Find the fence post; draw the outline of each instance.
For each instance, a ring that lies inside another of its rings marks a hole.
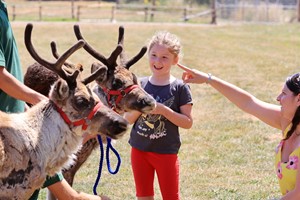
[[[185,22],[188,21],[187,16],[187,7],[185,7],[183,13],[183,18]]]
[[[245,19],[245,3],[246,2],[242,1],[242,6],[241,10],[242,14],[240,15],[242,15],[241,20],[244,21]]]
[[[147,22],[148,14],[148,8],[147,5],[144,9],[145,15],[144,22]]]
[[[212,14],[211,24],[217,24],[216,18],[217,20],[216,7],[216,2],[215,1],[217,0],[211,0],[211,14],[212,12],[211,16]]]
[[[39,9],[39,21],[42,21],[42,6],[40,4]]]
[[[112,13],[111,21],[113,24],[116,20],[115,19],[116,9],[116,5],[113,5],[112,7],[112,11],[111,15]]]
[[[267,0],[265,1],[266,5],[266,21],[269,22],[269,0]]]
[[[81,20],[80,19],[80,11],[81,7],[82,6],[78,5],[77,10],[77,21]]]
[[[12,16],[12,20],[13,22],[16,18],[15,5],[13,5],[12,8],[13,12]]]
[[[72,19],[75,19],[74,8],[74,0],[71,0],[71,15]]]
[[[150,20],[153,21],[154,19],[154,13],[156,9],[155,6],[156,8],[156,0],[152,0],[151,12],[150,16]]]
[[[298,0],[297,3],[297,21],[300,22],[300,0]]]

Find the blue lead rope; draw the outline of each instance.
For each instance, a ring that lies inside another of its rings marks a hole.
[[[119,154],[112,145],[111,143],[111,139],[107,137],[106,157],[107,166],[108,170],[111,174],[114,174],[118,173],[121,163],[121,159]],[[94,185],[93,190],[94,195],[97,195],[97,187],[99,183],[101,175],[103,163],[104,156],[104,152],[103,143],[100,135],[97,135],[98,143],[99,141],[100,151],[100,159],[99,163],[98,174]],[[116,156],[118,160],[116,168],[114,171],[111,169],[109,153],[110,149],[111,149]]]
[[[109,138],[107,138],[107,142],[106,157],[107,166],[108,170],[111,173],[109,174],[114,174],[118,173],[121,163],[121,159],[119,154],[116,149],[112,146],[111,141],[111,139]],[[111,149],[117,158],[118,159],[116,169],[113,171],[111,168],[109,152],[110,148]],[[100,139],[102,138],[99,135]]]

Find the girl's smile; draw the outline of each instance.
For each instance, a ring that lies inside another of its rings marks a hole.
[[[154,66],[153,66],[156,70],[160,70],[164,67],[157,67],[154,63]]]

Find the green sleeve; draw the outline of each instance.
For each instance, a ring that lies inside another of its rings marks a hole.
[[[51,177],[48,176],[46,179],[42,188],[44,188],[56,183],[59,182],[65,178],[63,177],[62,173],[58,173],[53,176]],[[39,196],[40,189],[38,189],[38,191],[37,189],[29,199],[30,200],[38,200],[38,196]]]
[[[41,188],[44,188],[54,184],[63,180],[64,178],[62,174],[63,173],[56,173],[55,175],[51,177],[47,176],[46,181],[45,180],[43,187]]]

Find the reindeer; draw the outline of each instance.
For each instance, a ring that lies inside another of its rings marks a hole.
[[[83,47],[88,53],[101,62],[101,63],[96,62],[92,64],[91,69],[92,74],[95,70],[104,69],[105,73],[95,79],[96,84],[94,85],[93,90],[100,98],[102,102],[120,114],[129,111],[135,110],[144,113],[150,113],[155,107],[155,101],[152,96],[145,92],[139,85],[136,75],[129,71],[129,68],[141,59],[148,49],[145,46],[141,48],[140,52],[129,60],[126,59],[124,48],[124,27],[120,26],[117,46],[108,58],[107,58],[93,48],[83,37],[80,30],[79,25],[74,25],[74,31],[78,40],[83,40],[87,43]],[[74,176],[78,170],[91,154],[94,149],[99,145],[95,137],[86,142],[82,147],[79,152],[76,153],[77,161],[71,167],[63,171],[64,178],[72,185],[74,180]],[[120,58],[120,64],[117,64],[118,55]]]
[[[88,53],[101,62],[101,63],[96,62],[92,64],[91,71],[92,73],[96,70],[100,68],[105,68],[107,73],[96,78],[96,84],[93,90],[107,106],[109,106],[121,115],[125,111],[137,110],[143,113],[147,113],[153,110],[155,106],[155,101],[152,96],[146,93],[139,85],[136,75],[128,69],[143,57],[147,50],[146,46],[142,47],[139,53],[128,61],[126,58],[123,42],[124,44],[124,27],[122,26],[119,27],[119,31],[118,44],[116,48],[112,53],[109,58],[105,58],[102,54],[98,52],[90,45],[87,42],[83,37],[80,31],[79,25],[74,25],[74,31],[76,36],[78,40],[84,40],[86,43],[84,47],[83,47]],[[120,64],[117,64],[117,59],[119,55],[120,59]],[[119,53],[115,53],[121,50],[118,49],[124,49]]]
[[[103,103],[120,113],[127,111],[136,110],[142,113],[147,113],[154,109],[155,105],[155,100],[140,87],[137,81],[136,75],[129,71],[129,68],[137,62],[146,52],[147,48],[143,47],[138,54],[128,61],[125,57],[125,53],[123,48],[124,38],[124,29],[121,25],[119,28],[119,34],[117,46],[108,58],[106,58],[95,50],[86,42],[84,49],[102,63],[93,62],[91,69],[92,73],[99,68],[103,69],[105,73],[101,75],[96,79],[96,83],[93,87],[93,91],[98,94],[98,95]],[[95,148],[99,145],[96,139],[94,138],[85,143],[76,155],[77,158],[75,162],[69,169],[65,169],[63,172],[65,179],[72,185],[76,173],[81,166],[87,159]],[[41,85],[41,83],[35,81],[33,77],[41,77],[45,72],[44,67],[39,67],[35,70],[28,68],[24,81],[33,82],[29,85],[36,89],[37,84]],[[78,40],[84,40],[78,25],[74,25],[74,31]],[[52,52],[55,57],[58,57],[57,49],[52,45]],[[119,55],[121,63],[118,66],[117,59]]]
[[[46,179],[47,174],[51,176],[58,172],[72,160],[72,155],[77,152],[82,142],[82,138],[83,134],[87,133],[91,134],[100,133],[111,138],[117,139],[123,135],[128,127],[128,122],[110,109],[103,105],[91,90],[86,85],[91,82],[103,72],[103,68],[98,70],[86,78],[81,80],[80,70],[76,69],[71,73],[62,67],[63,63],[76,51],[84,45],[84,41],[79,41],[58,58],[55,63],[49,62],[40,57],[35,50],[31,42],[32,24],[27,24],[25,31],[25,44],[32,57],[41,65],[57,73],[60,77],[51,88],[49,95],[49,100],[43,101],[32,107],[28,111],[18,114],[7,114],[0,111],[0,200],[13,200],[28,199],[35,190],[41,187]]]
[[[137,80],[135,75],[129,71],[129,67],[136,63],[144,54],[146,51],[146,47],[143,47],[139,53],[129,61],[126,62],[123,46],[124,34],[124,28],[120,26],[119,31],[118,45],[116,48],[108,59],[98,53],[89,45],[86,50],[99,60],[107,65],[105,65],[98,63],[93,63],[91,70],[93,72],[99,68],[104,68],[105,73],[100,75],[95,82],[99,83],[94,86],[94,90],[105,104],[111,107],[121,113],[132,110],[137,110],[143,113],[151,112],[155,105],[155,101],[151,96],[144,92],[144,90],[138,86]],[[28,68],[24,78],[25,84],[40,92],[45,92],[49,84],[54,80],[51,79],[56,77],[54,73],[41,66],[37,66],[34,64]],[[76,173],[81,166],[87,159],[95,148],[99,145],[96,139],[94,138],[85,143],[76,155],[76,161],[69,169],[65,169],[63,172],[65,179],[72,185]],[[54,57],[59,57],[55,44],[51,43],[52,52]],[[78,39],[83,39],[77,24],[74,29]],[[118,55],[121,59],[121,64],[118,66],[116,62]],[[127,88],[130,95],[121,96],[125,94],[123,90]],[[119,90],[113,88],[117,84],[121,84]],[[64,63],[71,69],[70,64]],[[106,138],[102,138],[104,142]],[[110,94],[105,92],[110,91]],[[49,196],[50,200],[53,197]],[[130,91],[131,88],[134,91]]]

